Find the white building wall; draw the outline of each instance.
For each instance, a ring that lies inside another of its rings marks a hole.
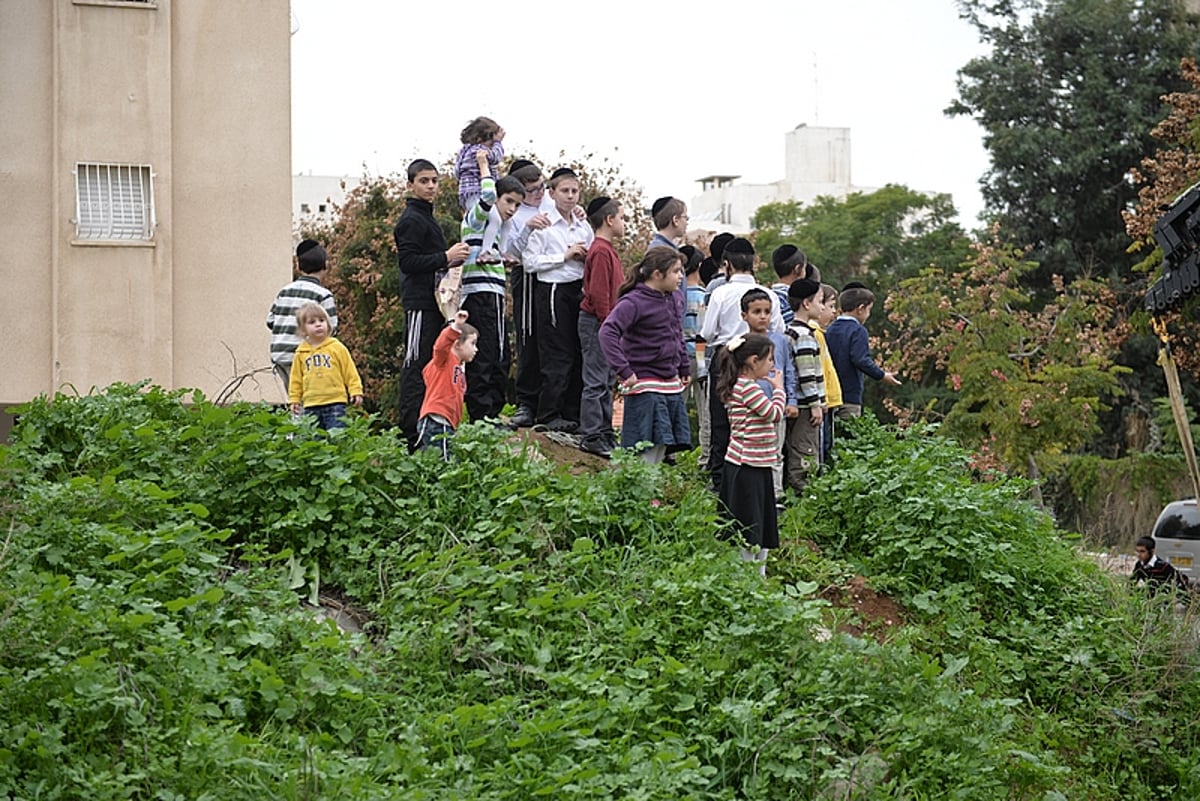
[[[853,186],[851,175],[851,137],[849,128],[809,126],[802,124],[785,134],[784,151],[785,178],[769,184],[732,184],[707,190],[692,198],[689,204],[692,228],[743,234],[752,230],[751,219],[758,208],[768,203],[794,201],[809,205],[819,196],[831,196],[840,199],[855,191],[873,191],[869,188]]]
[[[323,226],[332,223],[336,217],[336,209],[344,204],[347,194],[359,185],[361,179],[348,176],[328,176],[305,174],[298,174],[292,176],[292,210],[293,228],[297,235],[302,228]]]

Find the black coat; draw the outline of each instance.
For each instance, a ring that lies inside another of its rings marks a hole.
[[[419,310],[434,311],[438,309],[435,292],[438,273],[447,269],[446,249],[447,245],[442,229],[434,217],[432,204],[410,196],[395,228],[393,234],[398,256],[401,301],[405,310]]]

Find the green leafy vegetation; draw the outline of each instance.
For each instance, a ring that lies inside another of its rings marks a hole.
[[[801,799],[1149,799],[1200,788],[1200,750],[1188,723],[1197,698],[1194,621],[1101,575],[1024,499],[1025,482],[974,480],[965,453],[927,428],[898,435],[866,419],[840,447],[839,462],[783,520],[785,542],[766,582],[715,534],[714,501],[692,467],[664,471],[629,458],[598,474],[574,477],[519,440],[481,426],[462,430],[451,466],[426,453],[410,457],[391,432],[373,433],[363,419],[330,438],[265,406],[216,407],[201,396],[119,384],[89,397],[40,399],[21,408],[12,444],[0,452],[5,542],[0,552],[0,797],[55,799],[385,798],[390,799]],[[863,613],[822,599],[853,578],[898,601],[905,616],[865,637],[844,633]],[[345,632],[303,601],[331,591],[367,615],[364,632]]]

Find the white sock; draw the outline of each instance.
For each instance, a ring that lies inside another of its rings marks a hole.
[[[660,464],[665,460],[666,454],[666,445],[655,445],[642,452],[642,456],[645,461],[650,464]]]

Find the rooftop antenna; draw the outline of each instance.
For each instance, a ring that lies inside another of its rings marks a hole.
[[[814,125],[819,125],[819,88],[818,65],[818,58],[817,53],[814,49],[812,53],[814,61],[813,60],[814,98]]]

